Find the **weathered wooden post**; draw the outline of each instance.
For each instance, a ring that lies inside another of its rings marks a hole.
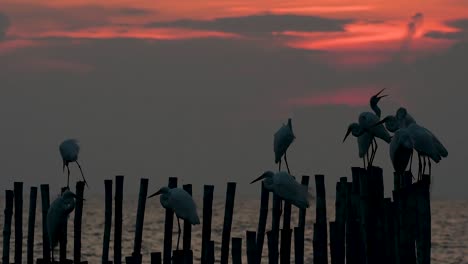
[[[162,256],[161,252],[152,252],[151,255],[151,264],[159,264],[163,263],[161,261]]]
[[[14,210],[15,226],[15,263],[22,263],[22,245],[23,234],[22,219],[23,211],[22,213],[23,207],[23,182],[14,182],[14,204],[15,212]]]
[[[134,249],[132,255],[135,264],[141,264],[142,257],[141,254],[141,249],[143,230],[146,201],[147,199],[148,183],[148,179],[143,177],[140,181],[140,187],[138,204],[136,221],[135,228],[135,232]]]
[[[269,192],[265,187],[265,186],[262,180],[261,187],[261,194],[260,209],[258,226],[257,231],[256,247],[257,247],[256,253],[258,258],[257,263],[261,262],[263,247],[265,235],[267,218],[268,214],[269,198]]]
[[[381,168],[372,166],[368,168],[368,169],[364,175],[367,179],[367,198],[366,202],[368,211],[367,212],[366,226],[367,242],[366,241],[368,263],[375,263],[382,262],[382,257],[384,254],[384,249],[382,245],[384,244],[383,232],[384,204],[383,170]]]
[[[121,245],[122,235],[122,214],[123,196],[123,192],[124,176],[118,175],[120,176],[116,176],[116,180],[115,201],[115,212],[114,220],[115,218],[114,229],[114,264],[122,264],[122,249]]]
[[[211,233],[212,213],[213,195],[214,189],[214,185],[204,185],[203,210],[203,214],[202,235],[202,243],[201,258],[201,262],[204,263],[208,262],[206,254],[208,251],[208,247],[211,240]]]
[[[221,257],[220,264],[228,264],[229,258],[229,250],[231,235],[231,231],[233,216],[233,212],[235,199],[236,183],[234,182],[228,182],[227,187],[226,196],[225,209],[223,229],[222,234]]]
[[[5,264],[9,264],[10,242],[11,231],[11,227],[13,212],[13,208],[14,192],[11,190],[6,190],[5,193],[5,204],[4,217],[3,238],[3,250],[2,263]]]
[[[242,238],[233,237],[232,240],[232,262],[234,264],[242,264]]]
[[[294,230],[294,234],[295,254],[295,263],[298,264],[303,264],[304,262],[304,228],[302,227],[295,227]]]
[[[257,256],[258,252],[258,248],[256,245],[256,232],[254,231],[246,231],[246,243],[247,259],[247,263],[250,264],[255,264],[260,263],[260,262]]]
[[[393,221],[394,215],[393,205],[391,199],[392,198],[384,198],[384,227],[383,231],[384,237],[383,245],[384,249],[384,253],[383,264],[395,264],[395,249],[394,228]]]
[[[417,264],[430,264],[431,248],[431,226],[430,191],[430,175],[422,175],[422,181],[415,184],[417,189],[416,193],[417,211],[417,235],[416,239],[417,253]]]
[[[361,190],[360,175],[364,168],[356,167],[352,167],[352,184],[350,188],[351,197],[350,204],[350,210],[348,210],[347,222],[346,255],[347,263],[354,264],[366,264],[366,254],[365,249],[363,232],[361,226],[361,210],[360,206],[361,202],[360,196]]]
[[[74,263],[80,264],[81,262],[81,234],[83,206],[84,191],[85,183],[82,181],[78,181],[76,184],[76,194],[77,196],[83,198],[81,199],[76,199],[74,223]]]
[[[37,191],[37,187],[31,187],[30,192],[29,212],[28,227],[27,251],[27,263],[29,264],[33,264],[34,262],[34,241],[35,225],[36,211]]]
[[[192,227],[189,221],[185,220],[184,219],[183,236],[183,249],[186,253],[190,251],[191,251],[191,231]],[[192,185],[190,184],[185,184],[184,186],[183,184],[183,189],[186,191],[191,195],[192,195]]]
[[[331,264],[335,264],[339,263],[338,258],[339,260],[339,255],[337,247],[338,242],[337,235],[337,227],[336,222],[332,221],[333,222],[329,222],[330,242],[330,250]]]
[[[213,240],[210,240],[207,246],[207,254],[206,252],[207,260],[206,264],[214,264],[215,262],[215,244]]]
[[[299,213],[298,227],[300,227],[304,230],[305,230],[306,214],[306,209],[301,209],[300,208]],[[303,175],[301,180],[301,184],[307,186],[308,189],[310,177],[306,175]]]
[[[105,224],[104,228],[103,247],[102,260],[102,264],[108,264],[109,262],[109,251],[110,237],[112,221],[112,194],[113,192],[112,187],[113,183],[112,180],[104,180],[105,190]]]
[[[273,195],[273,201],[272,224],[272,228],[270,234],[268,238],[269,258],[269,263],[273,264],[277,264],[279,261],[279,252],[278,248],[279,236],[280,223],[281,211],[281,199],[278,195],[274,194]]]
[[[41,192],[42,214],[42,234],[43,254],[42,263],[50,263],[50,247],[48,235],[47,224],[47,215],[50,204],[49,187],[49,185],[45,184],[41,184],[40,189],[41,187]]]
[[[330,256],[334,257],[334,263],[341,264],[345,264],[345,234],[347,203],[347,177],[341,177],[339,182],[336,185],[335,215],[335,222],[334,226],[335,230],[334,244],[335,248],[335,252]],[[331,234],[330,230],[330,237],[332,237]]]
[[[313,246],[314,250],[314,264],[328,264],[327,235],[327,222],[325,190],[324,175],[315,175],[316,193],[316,222],[314,225]]]
[[[170,264],[171,262],[172,248],[172,243],[173,221],[174,212],[170,209],[166,209],[165,218],[164,244],[163,255],[163,263],[166,264]],[[175,177],[169,177],[169,181],[168,186],[170,189],[178,187],[177,186],[177,178]]]
[[[64,227],[63,231],[65,235],[61,236],[61,237],[59,240],[59,259],[60,263],[67,263],[69,262],[67,258],[67,251],[68,235],[67,237],[68,231],[68,224],[67,222],[67,226]],[[61,194],[62,196],[65,191],[69,190],[69,187],[62,187],[61,190]]]
[[[290,262],[291,244],[291,239],[292,231],[290,227],[291,217],[291,203],[284,201],[283,220],[283,227],[281,231],[280,252],[280,263],[283,264],[289,264]]]

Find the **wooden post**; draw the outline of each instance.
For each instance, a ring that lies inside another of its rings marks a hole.
[[[214,264],[215,262],[215,245],[214,241],[210,240],[207,246],[207,254],[206,252],[207,258],[207,264]]]
[[[339,263],[339,253],[337,247],[337,227],[336,222],[329,222],[330,242],[330,250],[331,264],[335,264]]]
[[[192,227],[189,221],[185,220],[184,219],[183,236],[183,249],[186,253],[187,252],[191,250],[191,231]],[[183,189],[189,193],[191,196],[192,194],[192,185],[190,184],[185,184],[184,186],[183,184]]]
[[[172,264],[184,264],[184,251],[182,250],[174,250],[173,253],[172,260]]]
[[[366,264],[366,254],[363,235],[364,233],[361,227],[361,197],[360,199],[361,187],[360,176],[363,171],[363,168],[357,167],[351,167],[352,173],[351,198],[351,207],[347,228],[348,232],[346,253],[347,259],[347,263]]]
[[[294,230],[294,240],[295,250],[295,263],[298,264],[304,264],[304,231],[303,227],[295,227]]]
[[[22,242],[23,236],[22,220],[23,211],[22,213],[23,207],[23,182],[14,182],[14,204],[15,212],[14,210],[15,226],[15,263],[22,263]]]
[[[369,186],[368,181],[368,175],[366,169],[359,168],[358,173],[360,187],[359,185],[359,212],[360,228],[360,232],[363,250],[363,256],[365,263],[371,264],[368,259],[369,253],[368,226],[369,222],[368,217],[369,212],[368,203],[369,199],[368,190]]]
[[[235,182],[228,182],[227,187],[225,207],[224,221],[222,235],[221,255],[221,259],[220,264],[228,264],[229,258],[229,250],[231,235],[231,231],[233,216],[233,211],[235,198],[236,184]]]
[[[395,232],[397,243],[397,263],[401,264],[410,263],[416,263],[415,249],[414,245],[415,245],[414,229],[417,227],[413,225],[416,216],[415,209],[415,201],[412,188],[414,186],[407,186],[393,192],[394,199],[396,207],[395,214],[396,212],[396,226],[395,230],[399,230]]]
[[[214,189],[214,185],[204,185],[203,210],[203,216],[202,237],[201,263],[206,263],[208,260],[206,254],[208,251],[208,247],[211,240],[211,233],[212,213],[213,195]]]
[[[170,264],[171,262],[172,248],[172,242],[173,222],[173,218],[174,214],[172,210],[168,209],[166,209],[165,216],[165,223],[164,240],[163,259],[163,263],[166,264]],[[178,187],[177,186],[177,178],[175,177],[169,177],[169,181],[168,186],[170,189]]]
[[[278,195],[274,194],[273,195],[273,201],[272,224],[272,229],[270,235],[271,236],[268,238],[269,258],[271,262],[268,263],[275,264],[279,263],[279,253],[278,248],[279,236],[279,232],[281,212],[281,199]]]
[[[288,264],[290,263],[291,247],[291,241],[292,231],[289,227],[288,229],[282,229],[281,232],[281,244],[280,263],[283,264],[285,263]]]
[[[260,209],[258,226],[257,230],[257,234],[256,245],[257,249],[256,251],[258,260],[257,264],[261,262],[263,247],[265,235],[267,218],[268,214],[269,198],[269,192],[265,187],[265,186],[262,180],[261,189],[261,198]]]
[[[161,264],[161,259],[162,255],[161,252],[152,252],[151,255],[151,264]]]
[[[393,206],[391,198],[384,198],[384,226],[383,233],[385,238],[383,242],[384,252],[383,264],[395,264],[395,246],[393,218],[394,217],[393,210]]]
[[[316,193],[316,222],[314,225],[313,245],[314,251],[314,264],[328,264],[327,235],[327,222],[325,190],[324,175],[315,175]]]
[[[115,201],[115,212],[114,220],[115,218],[114,229],[114,264],[122,264],[122,249],[121,245],[122,235],[122,214],[123,196],[123,192],[124,176],[118,175],[120,176],[116,176],[116,180]]]
[[[299,212],[299,218],[298,227],[301,227],[303,231],[304,229],[305,231],[306,213],[306,209],[300,209]],[[307,186],[308,188],[309,184],[310,177],[306,175],[303,175],[301,180],[301,184]]]
[[[255,264],[260,263],[257,256],[258,252],[257,251],[258,247],[256,245],[256,232],[252,231],[246,231],[246,241],[247,259],[247,263],[250,264]]]
[[[67,245],[68,241],[67,237],[68,233],[68,223],[67,224],[63,230],[64,234],[59,240],[59,259],[60,263],[64,263],[68,262],[67,259]],[[62,187],[61,192],[61,194],[62,196],[64,192],[70,188],[67,187]],[[68,218],[67,221],[68,222]]]
[[[430,264],[431,248],[431,222],[430,199],[430,175],[422,175],[422,181],[415,184],[417,189],[416,193],[417,211],[417,235],[416,239],[417,253],[417,264]]]
[[[13,208],[14,192],[11,190],[6,190],[5,193],[5,204],[4,217],[3,238],[3,250],[2,263],[5,264],[9,264],[10,242],[11,231],[11,227],[13,212]]]
[[[113,183],[112,180],[104,180],[105,190],[105,225],[104,230],[103,247],[102,260],[102,264],[108,264],[109,260],[109,251],[110,237],[112,221],[112,194],[113,192],[112,187]]]
[[[134,249],[132,255],[136,261],[141,260],[141,249],[144,219],[146,202],[147,198],[148,184],[148,179],[142,178],[140,181],[140,187],[138,205],[136,221],[135,228],[135,232]],[[137,263],[140,264],[140,262]]]
[[[36,211],[37,191],[37,187],[31,187],[30,192],[29,212],[28,227],[27,251],[27,263],[29,264],[33,264],[34,262],[34,241],[35,225]]]
[[[43,259],[42,259],[45,263],[49,263],[50,261],[50,247],[48,234],[47,225],[47,215],[50,204],[49,189],[49,185],[45,184],[41,184],[40,189],[41,187],[41,192],[42,214],[42,233],[43,255]]]
[[[83,203],[83,199],[75,199],[76,201],[75,211],[74,224],[74,263],[81,263],[81,231],[82,221]],[[84,197],[84,191],[85,183],[82,181],[78,181],[76,184],[76,193],[77,197],[85,198]]]
[[[384,196],[383,175],[383,171],[380,167],[369,167],[366,173],[367,181],[367,210],[368,208],[367,217],[366,229],[367,239],[367,250],[368,263],[373,263],[382,262],[382,256],[385,254],[383,245],[384,241],[383,233],[384,227]]]
[[[347,195],[346,226],[346,261],[347,264],[359,264],[359,257],[358,246],[360,242],[358,217],[357,216],[357,195],[353,191],[353,186],[358,183],[353,182],[351,183],[347,183]]]
[[[336,185],[335,215],[335,223],[333,224],[335,229],[335,235],[334,239],[335,253],[330,256],[334,256],[334,263],[341,264],[345,264],[345,229],[346,221],[347,199],[347,177],[341,177],[339,182]],[[330,239],[331,237],[331,230],[330,232]]]
[[[242,264],[242,238],[233,237],[232,240],[232,263],[235,264]]]

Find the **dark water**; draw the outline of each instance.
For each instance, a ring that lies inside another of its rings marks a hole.
[[[432,201],[432,262],[439,264],[468,264],[468,201]],[[82,260],[86,260],[90,263],[101,263],[104,222],[104,201],[90,198],[85,202],[82,235]],[[164,215],[164,210],[159,203],[158,198],[147,202],[143,235],[142,251],[144,263],[149,263],[150,252],[163,251]],[[245,259],[245,230],[256,230],[258,219],[259,201],[243,201],[239,199],[236,202],[232,230],[232,236],[243,238],[243,254]],[[134,230],[137,200],[124,201],[123,237],[122,256],[129,256],[133,250]],[[219,254],[224,211],[224,200],[215,198],[213,212],[212,238]],[[314,207],[307,211],[305,242],[305,249],[306,263],[312,263],[312,228],[315,217]],[[36,217],[35,258],[42,257],[42,227],[39,204]],[[192,242],[195,258],[200,259],[201,225],[193,227]],[[68,256],[72,259],[73,241],[73,232],[72,227],[74,212],[69,219],[68,240]],[[24,238],[23,243],[26,248],[27,230],[27,214],[28,210],[27,199],[25,199],[24,210],[25,215],[23,225]],[[328,210],[328,220],[334,220],[334,201],[329,201],[327,206]],[[297,226],[297,210],[293,208],[292,224]],[[110,259],[112,259],[113,249],[113,231],[111,237]],[[3,231],[4,214],[0,213],[0,227]],[[14,246],[14,233],[12,233],[11,244],[11,250]],[[263,252],[265,263],[267,250],[265,244]],[[174,232],[177,232],[177,224],[175,220],[174,225]],[[178,233],[174,233],[174,247]],[[0,203],[3,209],[4,201],[2,196]],[[25,247],[23,261],[27,257]],[[13,261],[13,249],[9,258]],[[201,198],[196,203],[201,205]],[[201,217],[201,206],[198,211]],[[0,236],[0,243],[3,243],[2,238]],[[272,223],[269,218],[268,224]]]

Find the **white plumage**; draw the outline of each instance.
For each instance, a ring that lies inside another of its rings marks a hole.
[[[411,159],[413,153],[413,149],[414,145],[411,136],[407,128],[402,128],[395,132],[389,147],[391,160],[396,173],[402,175],[400,174],[404,173]]]
[[[64,171],[66,166],[67,168],[68,174],[67,183],[67,187],[69,187],[69,180],[70,174],[69,163],[75,162],[78,166],[80,170],[83,179],[87,186],[87,184],[82,169],[78,161],[78,157],[80,149],[80,147],[77,140],[75,139],[67,139],[60,144],[59,148],[60,152],[63,162],[63,169]]]
[[[275,163],[279,163],[279,172],[281,169],[281,160],[284,155],[285,162],[288,170],[288,172],[290,172],[287,160],[286,154],[287,150],[295,138],[292,128],[291,118],[289,118],[287,124],[283,124],[279,130],[274,134],[274,147],[275,159]]]
[[[179,235],[178,233],[177,250],[179,247],[179,243],[181,232],[179,218],[186,220],[193,225],[201,224],[197,213],[196,205],[192,197],[189,193],[182,189],[178,188],[174,188],[162,187],[159,191],[147,197],[150,198],[157,195],[161,195],[160,200],[161,205],[165,208],[173,211],[176,215],[178,221]]]
[[[263,179],[264,184],[266,189],[272,192],[277,195],[282,199],[289,202],[294,205],[301,209],[309,208],[309,194],[306,186],[299,183],[288,173],[283,171],[275,173],[271,171],[267,171],[258,178],[251,182],[252,183]]]

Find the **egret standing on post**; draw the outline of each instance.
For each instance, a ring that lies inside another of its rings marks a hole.
[[[157,195],[161,195],[160,200],[161,205],[166,209],[172,210],[176,215],[178,222],[178,231],[177,250],[179,249],[179,245],[181,230],[179,218],[186,220],[191,224],[194,225],[200,224],[200,221],[197,212],[195,203],[192,197],[189,193],[182,189],[178,188],[173,188],[163,187],[158,191],[147,198],[150,198]]]
[[[283,124],[281,128],[274,134],[274,147],[275,159],[275,163],[279,163],[278,171],[281,171],[281,160],[283,156],[285,161],[288,172],[289,173],[290,173],[290,169],[289,168],[286,154],[287,150],[291,144],[295,139],[295,136],[293,132],[292,127],[291,118],[289,118],[287,124]]]
[[[68,171],[67,187],[69,187],[69,180],[70,174],[69,163],[74,162],[78,165],[79,168],[84,181],[87,186],[89,187],[86,181],[81,167],[78,161],[78,155],[80,150],[80,146],[78,145],[78,141],[75,139],[67,139],[61,143],[59,147],[60,153],[62,157],[63,163],[63,170],[64,172],[66,166]]]

